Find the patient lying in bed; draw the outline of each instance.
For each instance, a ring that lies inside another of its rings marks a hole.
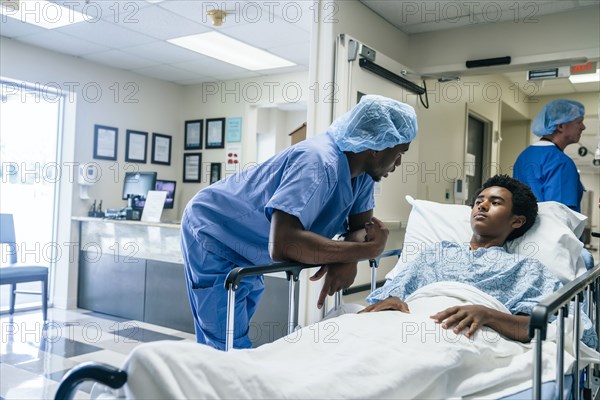
[[[532,258],[519,259],[502,248],[506,240],[511,240],[521,236],[532,226],[537,214],[537,203],[533,194],[527,187],[506,176],[496,176],[489,179],[476,195],[471,214],[472,237],[469,245],[444,242],[430,246],[408,265],[402,266],[386,284],[372,293],[366,300],[372,304],[362,312],[393,310],[409,312],[409,308],[403,300],[420,288],[432,283],[445,281],[460,282],[473,286],[498,300],[509,310],[508,314],[480,305],[457,306],[443,309],[431,316],[445,328],[452,328],[455,333],[464,332],[467,337],[472,336],[481,326],[486,326],[511,339],[528,343],[528,320],[534,306],[544,297],[558,290],[563,285],[545,265]],[[590,347],[594,347],[597,339],[590,320],[584,314],[584,332],[582,340]]]
[[[134,350],[125,366],[129,376],[126,391],[129,397],[146,398],[406,398],[500,397],[531,387],[532,349],[526,342],[527,315],[536,301],[562,284],[534,259],[516,262],[501,247],[506,239],[528,229],[535,218],[537,203],[514,189],[501,187],[502,179],[491,183],[478,198],[472,212],[473,237],[469,248],[447,243],[442,244],[437,251],[424,253],[382,288],[373,293],[368,299],[376,302],[359,314],[347,314],[306,327],[277,341],[257,348],[224,352],[196,343],[158,342],[141,345]],[[555,378],[556,345],[551,340],[544,342],[542,378],[544,382]],[[565,372],[572,364],[572,356],[565,354]],[[520,204],[524,199],[526,211],[514,207],[513,202]],[[391,309],[404,312],[370,312]]]

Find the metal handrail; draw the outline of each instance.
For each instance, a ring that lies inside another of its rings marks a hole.
[[[575,352],[578,359],[579,339],[579,305],[580,299],[584,290],[591,286],[597,286],[600,282],[600,263],[598,265],[562,287],[554,293],[547,296],[543,299],[533,308],[529,323],[529,328],[528,333],[530,338],[533,338],[534,346],[533,385],[533,398],[537,399],[541,398],[542,391],[542,341],[546,339],[548,324],[552,316],[557,313],[562,309],[566,310],[570,302],[577,297],[575,304]],[[578,379],[576,370],[574,388],[574,396],[578,399]],[[576,362],[574,367],[578,369],[578,363]],[[598,331],[598,321],[596,321],[596,326]],[[562,362],[559,358],[558,363]]]

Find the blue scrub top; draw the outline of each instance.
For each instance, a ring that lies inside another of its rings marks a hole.
[[[514,178],[528,185],[536,196],[538,201],[557,201],[565,205],[580,213],[580,206],[584,188],[580,180],[580,176],[572,159],[566,155],[551,142],[539,142],[526,148],[519,156],[516,161],[513,174]]]
[[[207,250],[241,266],[269,264],[273,262],[268,251],[271,216],[274,210],[280,210],[298,218],[305,229],[329,238],[347,231],[347,217],[374,209],[373,187],[374,183],[371,177],[365,174],[352,179],[347,157],[337,146],[330,134],[326,133],[299,143],[279,153],[260,165],[245,169],[198,192],[188,204],[185,211],[190,227],[196,238],[201,241]]]

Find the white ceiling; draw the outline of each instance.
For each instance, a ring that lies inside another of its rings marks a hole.
[[[312,2],[302,1],[211,1],[189,0],[168,0],[157,2],[134,0],[121,1],[101,0],[91,1],[59,0],[51,2],[65,5],[78,11],[85,11],[93,20],[50,30],[3,17],[0,26],[0,35],[37,46],[152,77],[184,85],[210,81],[246,78],[277,73],[308,70],[310,35],[312,21],[308,8]],[[172,38],[212,31],[216,30],[226,35],[265,50],[297,64],[298,66],[252,72],[182,48],[165,41]],[[217,7],[223,8],[229,12],[222,26],[214,27],[206,12]]]
[[[0,27],[0,35],[47,49],[83,58],[95,62],[183,85],[219,80],[240,79],[263,75],[296,71],[307,71],[309,63],[310,33],[314,18],[315,2],[308,0],[260,0],[256,1],[236,0],[205,1],[197,0],[84,0],[49,0],[87,13],[93,20],[50,30],[2,17]],[[543,0],[529,1],[481,0],[476,2],[416,0],[406,1],[382,0],[359,0],[408,35],[457,28],[470,24],[485,24],[512,18],[516,13],[523,18],[563,12],[583,7],[594,7],[594,12],[598,12],[599,0]],[[296,63],[294,67],[260,71],[249,71],[173,45],[167,39],[206,32],[215,30]],[[589,87],[574,87],[565,79],[542,83],[538,95],[594,90],[593,85]],[[214,27],[206,12],[217,7],[226,10],[228,14],[222,26]],[[512,73],[506,75],[511,79],[525,81],[523,75]],[[44,17],[43,8],[37,13]],[[499,18],[494,14],[500,9]]]
[[[0,35],[43,48],[183,85],[190,85],[208,81],[238,79],[296,71],[308,71],[310,49],[310,33],[314,18],[314,1],[304,0],[251,1],[239,0],[203,1],[199,0],[129,0],[125,1],[103,0],[51,0],[88,13],[94,20],[50,30],[2,17],[0,27]],[[546,0],[526,1],[480,0],[476,2],[416,0],[406,1],[382,0],[359,0],[408,35],[457,28],[469,24],[495,23],[495,10],[501,9],[499,20],[508,20],[518,13],[523,19],[535,12],[535,16],[564,12],[587,6],[593,12],[599,12],[599,0]],[[215,30],[296,63],[294,67],[252,72],[167,43],[167,39],[206,32]],[[525,84],[534,85],[535,94],[539,96],[598,91],[600,83],[573,86],[567,78],[532,82],[527,82],[524,71],[503,74],[521,87]],[[588,128],[584,134],[585,145],[591,152],[595,151],[599,126],[597,120],[588,122]],[[218,6],[229,13],[221,27],[214,27],[206,12]],[[568,150],[577,159],[576,148]]]

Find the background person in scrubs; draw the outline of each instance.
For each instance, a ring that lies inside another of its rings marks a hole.
[[[262,265],[285,260],[324,265],[311,279],[317,280],[325,276],[324,285],[318,300],[320,308],[326,296],[352,284],[357,272],[357,261],[375,257],[383,251],[389,231],[381,221],[373,217],[374,199],[372,185],[396,169],[417,132],[416,114],[412,106],[380,96],[367,95],[348,113],[335,120],[326,133],[308,139],[288,148],[256,167],[242,171],[199,191],[186,207],[181,222],[181,243],[189,297],[194,318],[197,341],[224,350],[227,297],[224,284],[227,273],[236,266]],[[249,323],[263,294],[263,276],[244,278],[236,292],[234,348],[249,348],[252,344],[248,337]],[[330,240],[336,235],[346,233],[345,241]]]
[[[557,99],[545,105],[533,121],[532,132],[541,138],[540,141],[529,146],[519,155],[514,166],[513,177],[530,186],[538,201],[555,201],[561,203],[578,212],[581,212],[581,204],[584,188],[575,164],[571,158],[564,153],[564,149],[571,144],[578,143],[582,133],[586,128],[583,122],[585,113],[584,105],[576,101],[565,99]],[[585,247],[580,254],[587,269],[593,268],[595,262],[592,255]]]
[[[580,213],[580,205],[584,189],[575,164],[571,158],[564,154],[564,150],[568,145],[579,142],[582,132],[586,128],[583,123],[585,108],[581,103],[571,100],[559,99],[546,104],[533,121],[532,130],[535,135],[541,137],[540,141],[529,146],[519,155],[514,166],[513,177],[530,186],[539,201],[557,201]]]

